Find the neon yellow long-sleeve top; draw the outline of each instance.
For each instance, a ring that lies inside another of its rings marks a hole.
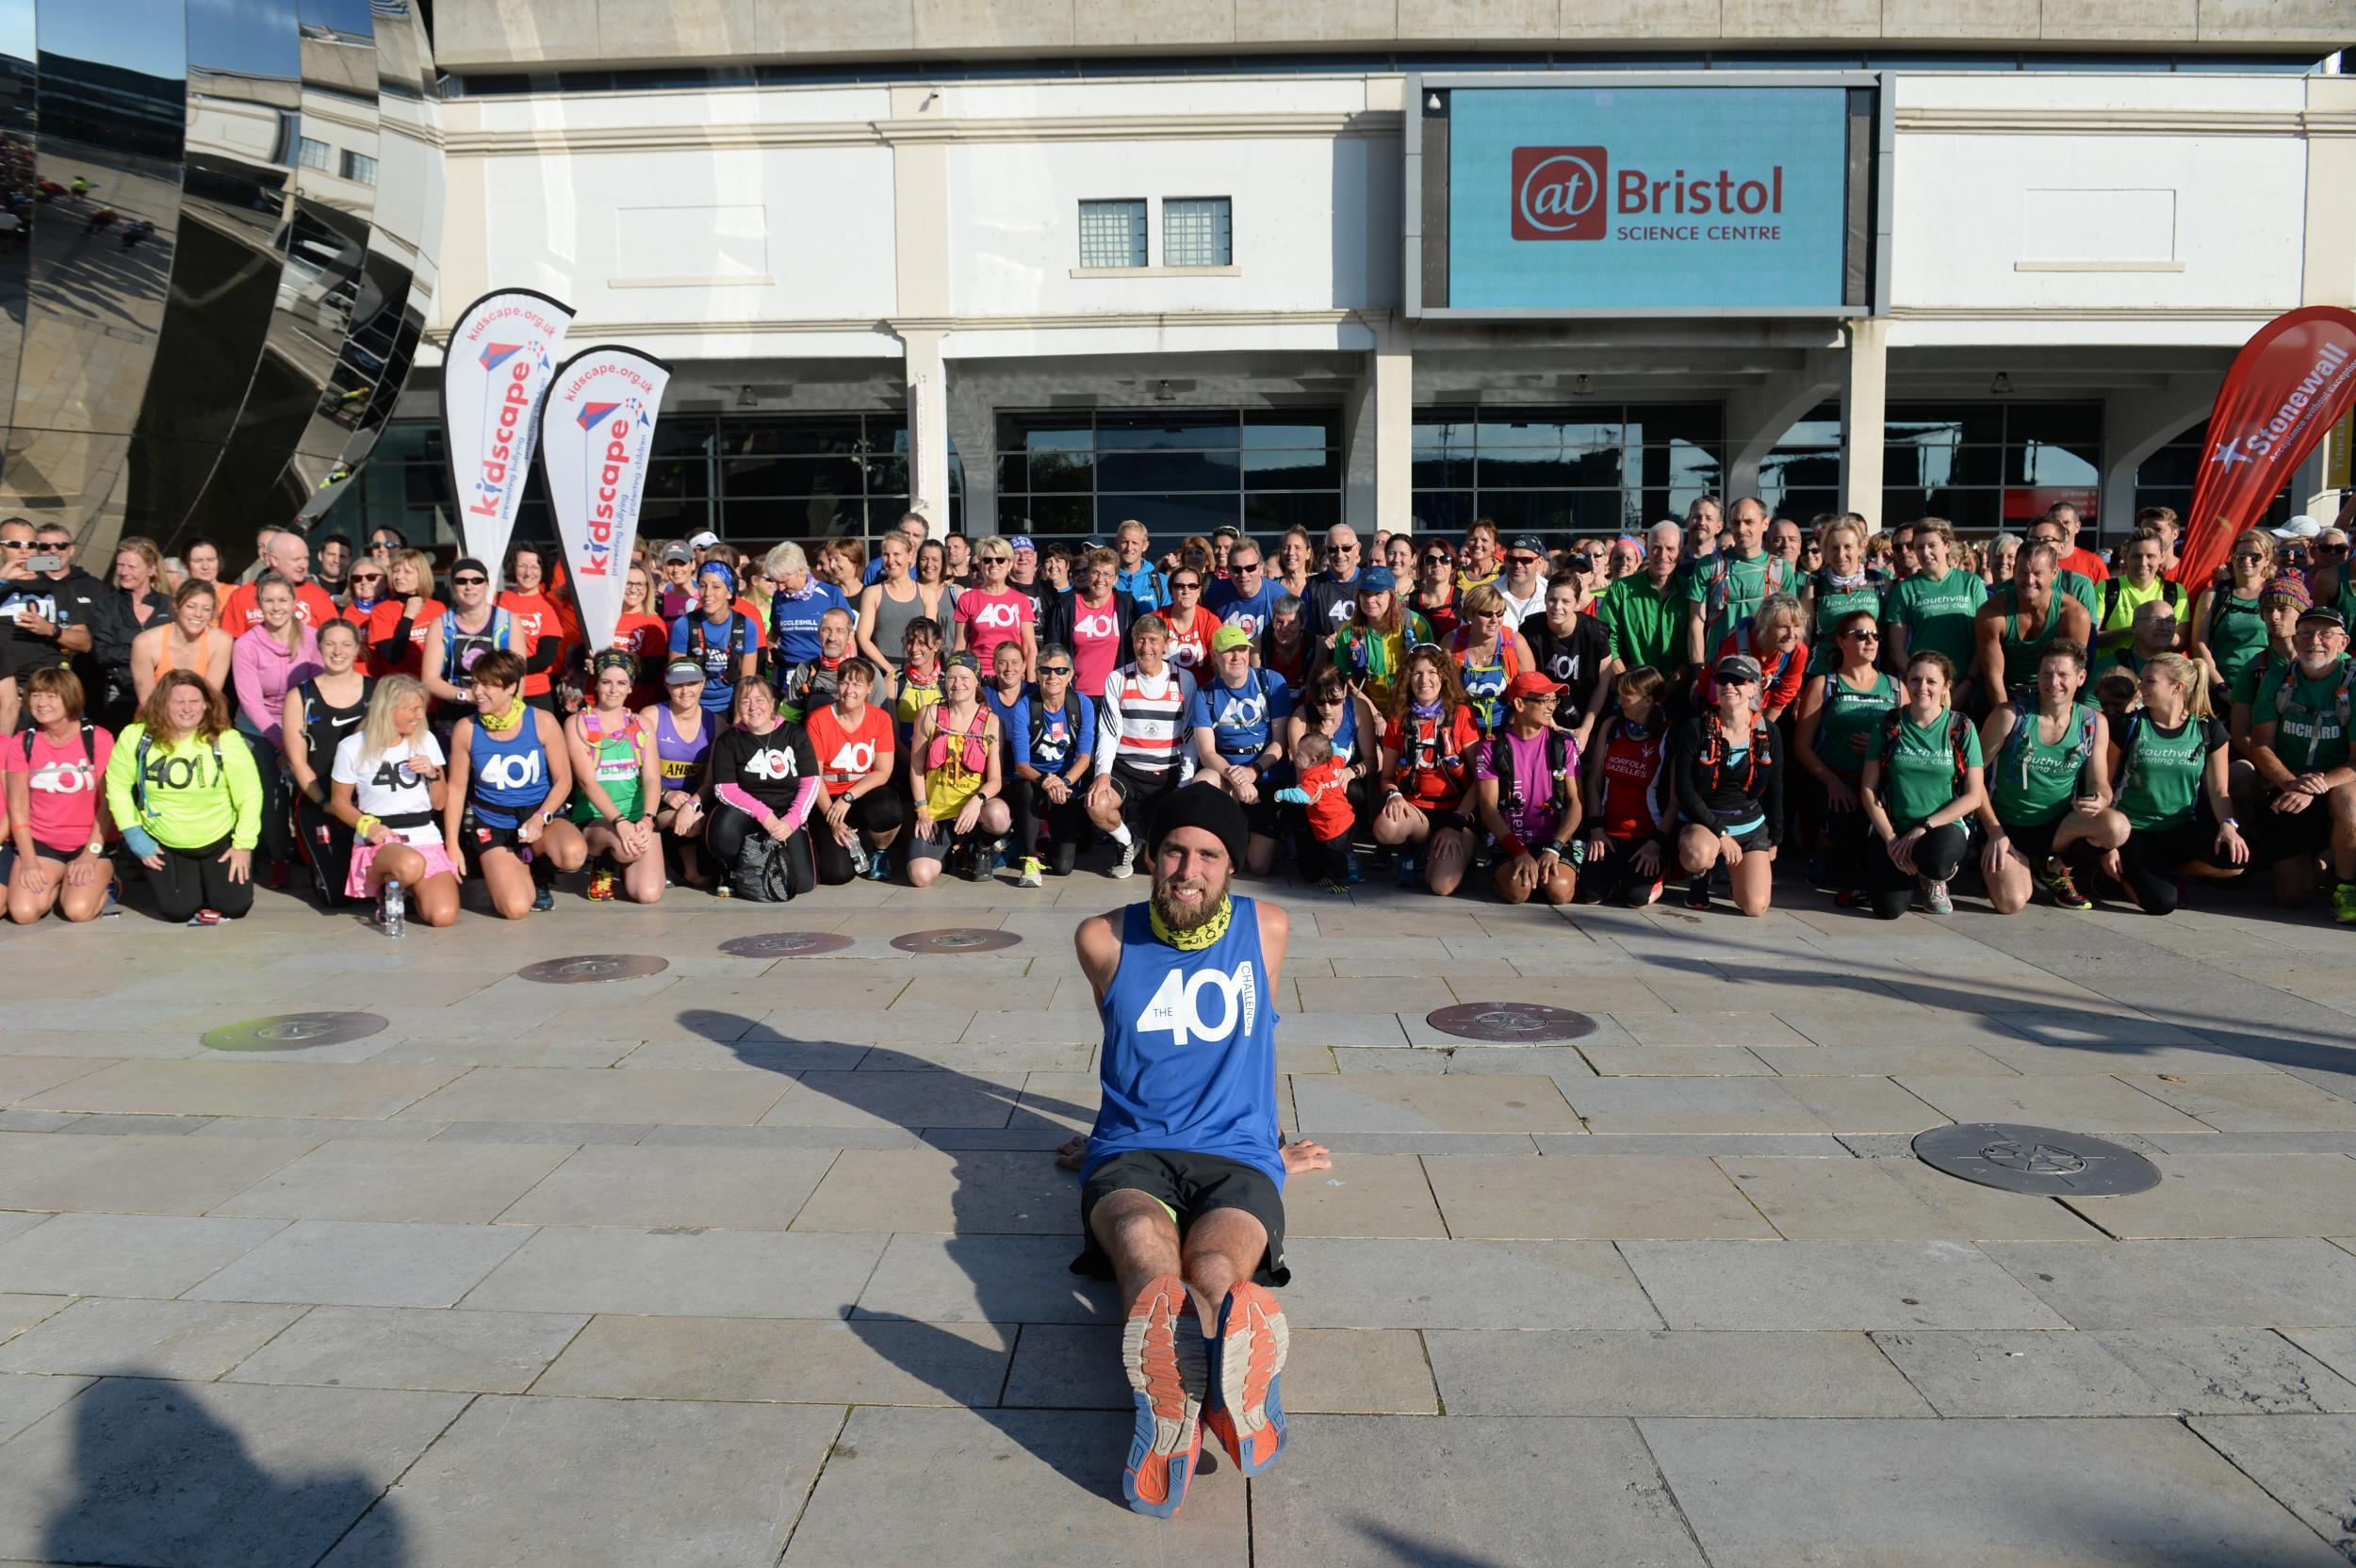
[[[209,743],[190,734],[169,746],[150,742],[144,726],[134,722],[119,737],[106,775],[106,796],[115,823],[139,825],[163,846],[184,850],[201,849],[228,838],[233,847],[251,850],[258,843],[264,790],[246,739],[232,729]]]

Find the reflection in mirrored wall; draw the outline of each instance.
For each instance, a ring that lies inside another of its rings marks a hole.
[[[237,536],[263,523],[319,509],[368,449],[406,375],[430,302],[442,202],[434,74],[425,23],[413,0],[0,0],[0,514],[63,521],[81,538],[83,560],[100,558],[119,534]]]

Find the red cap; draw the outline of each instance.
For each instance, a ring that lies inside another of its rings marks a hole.
[[[1565,690],[1564,686],[1538,671],[1530,670],[1518,675],[1507,685],[1504,694],[1507,701],[1515,702],[1531,695],[1554,695]]]

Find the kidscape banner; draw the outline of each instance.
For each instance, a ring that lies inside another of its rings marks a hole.
[[[2234,536],[2260,517],[2340,416],[2356,402],[2356,314],[2339,307],[2315,306],[2291,311],[2271,320],[2250,338],[2226,373],[2207,427],[2207,451],[2199,472],[2180,554],[2179,581],[2204,585],[2229,553]]]
[[[557,368],[541,418],[540,457],[571,586],[580,609],[582,637],[588,649],[610,646],[622,607],[624,581],[637,531],[649,453],[670,369],[663,363],[627,346],[600,345],[584,350]]]
[[[441,407],[445,447],[466,553],[484,562],[495,574],[500,572],[532,463],[541,402],[564,351],[573,310],[564,303],[530,289],[496,289],[475,301],[458,316],[446,350],[441,382]]]

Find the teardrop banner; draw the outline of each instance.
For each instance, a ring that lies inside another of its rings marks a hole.
[[[444,442],[466,553],[483,562],[496,576],[501,569],[535,449],[541,407],[565,349],[565,336],[574,314],[570,306],[532,289],[509,288],[487,292],[459,313],[445,350],[440,396]]]
[[[671,373],[668,366],[627,346],[600,345],[585,349],[558,368],[541,422],[541,460],[570,584],[580,610],[583,645],[595,651],[611,645],[618,619],[662,399]]]
[[[2196,587],[2206,586],[2238,533],[2254,524],[2334,423],[2356,400],[2356,313],[2340,307],[2315,306],[2293,310],[2266,323],[2248,341],[2226,374],[2208,423],[2207,441],[2179,555],[2178,581]]]

